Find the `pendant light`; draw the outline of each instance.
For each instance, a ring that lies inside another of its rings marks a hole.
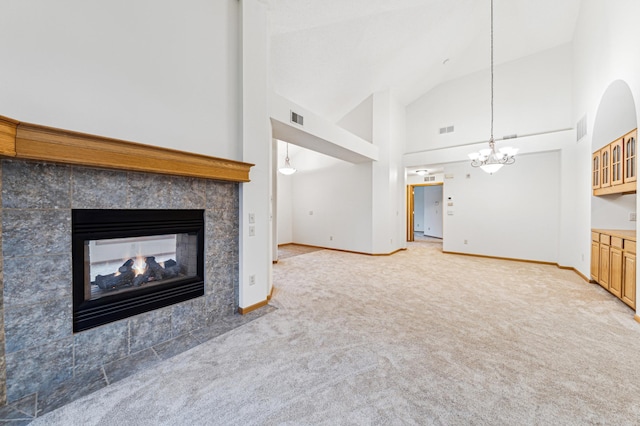
[[[286,148],[286,153],[285,162],[284,166],[278,169],[281,174],[286,175],[290,175],[294,174],[297,170],[297,169],[291,166],[288,151],[289,143],[287,143]]]

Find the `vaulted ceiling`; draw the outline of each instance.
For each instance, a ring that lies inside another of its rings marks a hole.
[[[275,92],[330,120],[336,121],[374,92],[387,89],[393,90],[403,104],[409,104],[442,82],[481,70],[489,68],[490,25],[490,0],[267,0],[272,32],[271,43],[271,69]],[[571,41],[579,13],[581,0],[494,0],[495,60],[497,64],[521,58]]]

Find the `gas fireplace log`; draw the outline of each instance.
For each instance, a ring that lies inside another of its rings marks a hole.
[[[182,271],[180,270],[182,269],[178,263],[174,260],[170,259],[164,262],[164,271],[165,273],[167,278],[171,278],[179,276]]]
[[[156,261],[154,256],[146,257],[145,261],[147,265],[147,271],[150,272],[150,276],[155,280],[162,280],[165,276],[165,272],[163,267],[158,263]]]
[[[91,284],[97,285],[101,289],[107,290],[130,286],[133,284],[132,281],[135,275],[133,271],[122,273],[115,273],[107,275],[97,275],[95,281]]]
[[[95,281],[91,283],[98,286],[101,289],[107,290],[110,289],[116,289],[121,287],[125,287],[133,285],[133,281],[135,274],[132,267],[134,263],[133,259],[129,259],[119,268],[117,273],[106,275],[97,275]]]
[[[135,276],[132,282],[134,286],[138,287],[139,286],[149,281],[150,281],[151,275],[150,271],[148,270],[142,274]]]

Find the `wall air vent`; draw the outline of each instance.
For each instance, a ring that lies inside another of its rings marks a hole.
[[[577,137],[576,141],[580,141],[587,133],[587,117],[585,114],[577,123],[576,127],[577,131]]]
[[[453,125],[451,126],[443,127],[439,129],[439,134],[453,133],[452,132],[454,131],[454,127]]]
[[[290,114],[290,118],[291,122],[298,124],[302,126],[303,126],[304,117],[300,115],[295,112],[291,111]]]
[[[434,182],[436,180],[436,176],[425,176],[424,178],[424,182]]]

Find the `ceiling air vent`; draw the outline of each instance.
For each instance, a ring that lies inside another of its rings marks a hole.
[[[443,127],[439,129],[439,134],[453,133],[452,132],[454,131],[454,127],[453,125],[451,126]]]
[[[303,125],[304,117],[292,111],[290,112],[291,122],[301,125],[302,127]]]
[[[587,133],[587,117],[585,114],[577,123],[576,127],[577,131],[577,139],[575,140],[580,141]]]

